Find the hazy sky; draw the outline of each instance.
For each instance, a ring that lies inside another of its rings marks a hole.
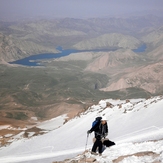
[[[126,15],[149,14],[153,14],[162,16],[163,14],[163,0],[0,0],[0,19],[16,19],[22,17],[26,17],[26,18],[30,17],[43,16],[48,18],[57,17],[72,17],[79,18],[96,17],[119,16]]]

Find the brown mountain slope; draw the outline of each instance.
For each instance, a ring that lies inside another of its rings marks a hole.
[[[159,28],[154,30],[148,34],[143,37],[142,40],[147,43],[154,47],[156,47],[162,45],[163,41],[163,27],[161,27]]]
[[[5,35],[1,33],[0,34],[0,62],[5,61],[10,61],[14,59],[17,60],[15,59],[20,59],[22,54],[26,54],[19,48],[18,48],[12,40],[11,37]]]
[[[123,69],[123,71],[128,71],[128,67],[129,68],[131,72],[131,69],[134,69],[135,65],[136,67],[140,65],[143,61],[141,57],[132,51],[128,49],[128,50],[123,49],[112,52],[101,52],[100,51],[101,55],[95,59],[94,60],[94,61],[89,64],[86,69],[88,71],[98,72],[105,73],[112,75],[118,74]]]
[[[55,53],[58,51],[54,48],[50,48],[42,45],[40,45],[36,43],[35,42],[20,38],[19,39],[14,37],[11,35],[7,35],[0,33],[0,60],[1,62],[4,61],[8,62],[16,60],[29,56],[33,54],[45,53],[52,52],[50,53]]]
[[[137,47],[140,43],[140,41],[132,36],[120,34],[121,33],[108,33],[110,34],[105,34],[98,37],[82,41],[74,45],[73,48],[79,49],[82,50],[88,49],[87,50],[93,49],[104,48],[128,48],[133,49]]]
[[[147,54],[148,56],[154,60],[159,61],[159,60],[163,60],[163,46],[161,45],[159,46],[152,51]],[[163,45],[163,42],[162,43]]]
[[[107,88],[101,89],[105,91],[110,91],[117,90],[125,88],[136,87],[141,88],[151,93],[156,94],[154,93],[159,93],[163,91],[163,70],[163,59],[162,61],[146,66],[138,68],[134,71],[119,78],[120,79],[109,84]]]

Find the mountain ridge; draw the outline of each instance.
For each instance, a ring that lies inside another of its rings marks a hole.
[[[85,152],[84,155],[87,159],[88,158],[92,157],[98,160],[98,162],[110,162],[119,158],[122,156],[131,155],[128,158],[130,162],[135,161],[135,157],[131,157],[138,152],[149,152],[153,151],[153,154],[157,153],[156,157],[149,157],[144,153],[140,156],[135,155],[137,159],[140,162],[149,160],[150,162],[156,159],[162,160],[162,132],[163,134],[162,125],[162,112],[163,96],[157,96],[147,99],[138,98],[140,99],[121,100],[107,99],[100,100],[98,104],[90,106],[89,108],[81,113],[77,116],[70,120],[66,123],[64,123],[66,116],[62,115],[53,119],[37,125],[40,129],[48,129],[52,126],[50,131],[48,133],[41,135],[35,135],[31,136],[32,134],[30,129],[23,130],[21,134],[18,135],[11,140],[18,140],[13,142],[9,146],[3,147],[0,151],[0,161],[4,162],[17,162],[28,161],[32,162],[39,161],[44,161],[49,162],[63,160],[67,158],[73,158],[68,161],[81,159],[82,155],[81,153]],[[109,136],[108,138],[116,143],[116,145],[112,147],[108,148],[103,152],[102,156],[92,156],[90,152],[92,144],[92,140],[94,136],[94,134],[89,135],[87,145],[85,144],[87,136],[87,132],[90,128],[92,123],[96,117],[101,115],[105,116],[108,120],[109,128]],[[30,137],[23,138],[22,135],[25,131]],[[60,142],[66,142],[63,144]],[[112,154],[112,157],[109,155]]]
[[[4,54],[0,58],[9,61],[14,60],[35,54],[50,52],[55,53],[57,52],[56,48],[59,46],[63,46],[64,49],[69,49],[74,47],[74,45],[82,41],[88,41],[92,39],[98,38],[100,40],[105,42],[101,45],[105,47],[109,44],[109,39],[107,42],[108,35],[114,35],[110,33],[115,33],[115,37],[120,38],[122,41],[121,43],[116,42],[111,46],[126,47],[135,48],[136,44],[140,44],[141,41],[139,40],[143,34],[148,35],[141,40],[145,42],[149,40],[148,38],[153,30],[160,28],[155,34],[155,35],[161,30],[160,26],[163,24],[163,20],[158,17],[144,16],[145,17],[127,18],[107,18],[79,19],[68,18],[60,19],[46,20],[42,19],[33,21],[28,20],[19,22],[11,22],[9,23],[1,22],[0,28],[0,32],[14,43],[15,47],[15,53],[18,57],[13,58],[8,54],[7,59]],[[128,36],[137,42],[133,43],[129,40],[128,43],[123,42],[123,37],[127,37]],[[94,42],[99,46],[101,46],[97,41]],[[111,41],[112,41],[116,38],[113,37]],[[142,29],[146,29],[143,33]],[[140,22],[144,22],[140,25]],[[132,45],[126,45],[130,43]],[[91,47],[87,47],[88,49]],[[3,47],[3,51],[5,50]],[[20,49],[20,55],[19,51]],[[9,52],[12,53],[12,51]]]
[[[127,35],[125,35],[117,33],[110,33],[112,34],[108,34],[102,35],[100,36],[89,40],[83,41],[78,43],[73,46],[76,49],[85,50],[85,49],[87,50],[99,48],[101,49],[104,48],[104,49],[107,48],[128,48],[133,49],[137,47],[140,43],[141,42],[137,39],[131,36]]]

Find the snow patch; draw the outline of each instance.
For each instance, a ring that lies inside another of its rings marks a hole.
[[[63,125],[65,121],[66,118],[68,118],[66,114],[65,114],[63,115],[62,115],[47,121],[39,123],[37,126],[39,128],[47,130],[53,130]]]
[[[0,125],[0,130],[5,129],[7,129],[11,126],[9,125]]]
[[[163,105],[163,99],[160,95],[159,97],[154,97],[150,99],[132,99],[127,101],[125,100],[112,100],[114,99],[101,100],[98,105],[93,105],[85,112],[64,124],[66,115],[60,116],[53,119],[37,125],[37,127],[51,131],[43,135],[36,136],[29,139],[22,139],[23,132],[17,135],[20,140],[15,141],[7,147],[2,147],[0,150],[0,162],[4,163],[30,161],[30,163],[35,162],[40,159],[43,163],[44,158],[46,163],[51,163],[52,158],[55,161],[62,160],[71,156],[83,153],[86,148],[90,152],[92,145],[92,141],[94,134],[89,135],[87,144],[86,145],[87,136],[87,132],[91,127],[91,125],[97,115],[105,115],[108,120],[109,132],[108,138],[116,143],[116,145],[106,149],[103,153],[103,157],[97,156],[92,156],[88,151],[86,154],[87,157],[95,157],[99,163],[114,162],[112,161],[118,159],[122,158],[121,163],[129,163],[134,162],[149,163],[157,161],[163,162],[163,123],[162,119],[163,111],[162,107]],[[106,105],[108,101],[112,106],[110,107]],[[139,153],[144,154],[144,156],[138,157]],[[149,152],[152,155],[145,155]]]

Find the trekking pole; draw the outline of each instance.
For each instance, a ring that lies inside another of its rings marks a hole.
[[[85,154],[86,152],[88,141],[89,134],[87,132],[87,135],[85,147]],[[86,163],[86,154],[85,156],[85,163]]]
[[[87,134],[87,136],[85,148],[85,152],[86,152],[87,144],[88,144],[88,140],[89,134]]]

